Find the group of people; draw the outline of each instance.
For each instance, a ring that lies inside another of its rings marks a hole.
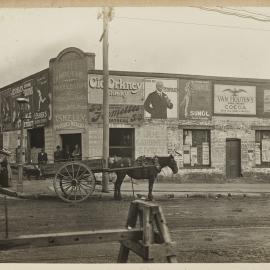
[[[81,158],[81,152],[80,148],[78,144],[76,144],[73,150],[74,151],[70,151],[69,147],[67,145],[63,150],[59,145],[56,147],[56,151],[54,153],[54,162],[58,162],[72,160],[80,160]]]

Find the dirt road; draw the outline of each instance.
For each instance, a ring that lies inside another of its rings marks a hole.
[[[177,255],[178,261],[183,263],[224,262],[270,262],[270,198],[250,198],[193,198],[161,199],[157,201],[162,207],[166,217],[173,240],[177,242]],[[125,224],[130,200],[125,200],[120,202],[114,201],[110,198],[105,198],[101,200],[96,197],[82,203],[74,205],[61,202],[57,199],[46,200],[28,200],[8,199],[9,225],[9,237],[29,234],[71,231],[123,228]],[[10,263],[15,262],[31,263],[35,262],[46,263],[111,263],[116,262],[119,247],[119,243],[112,244],[84,245],[5,251],[0,251],[0,262]],[[1,228],[0,237],[4,239],[3,201],[0,205]],[[128,259],[132,263],[141,261],[135,254]]]

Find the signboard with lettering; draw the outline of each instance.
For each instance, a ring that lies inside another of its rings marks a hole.
[[[256,86],[250,86],[230,85],[226,85],[214,84],[214,113],[217,114],[245,115],[256,115]]]
[[[109,78],[109,86],[108,84],[110,103],[113,104],[132,104],[141,105],[143,104],[144,90],[144,83],[143,78],[139,77],[121,76],[115,76],[111,75]],[[103,104],[103,75],[89,74],[88,77],[88,103],[95,104]]]
[[[86,127],[88,123],[88,116],[87,111],[88,107],[87,100],[87,65],[86,58],[83,52],[78,49],[70,48],[69,51],[65,51],[63,55],[60,54],[56,60],[52,63],[53,79],[53,89],[54,111],[54,129],[67,129],[80,128],[82,129]]]
[[[114,104],[110,104],[109,107],[109,122],[112,123],[136,124],[140,124],[143,120],[143,106],[141,105],[126,105]],[[102,104],[89,104],[89,123],[102,123],[103,121],[103,111]]]
[[[179,119],[210,119],[212,115],[212,103],[211,84],[209,81],[189,80],[180,80],[179,95]]]
[[[25,116],[24,125],[25,128],[32,128],[37,127],[44,126],[50,121],[52,117],[51,106],[51,94],[49,88],[48,70],[34,75],[30,78],[14,84],[11,86],[6,88],[0,93],[1,97],[1,117],[2,127],[3,131],[7,131],[16,130],[20,129],[21,123],[21,114],[20,109],[16,100],[23,92],[27,100],[28,98],[29,103],[25,105],[24,116]]]

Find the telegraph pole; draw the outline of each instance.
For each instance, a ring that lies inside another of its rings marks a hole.
[[[113,9],[110,7],[103,7],[102,11],[103,21],[103,33],[100,40],[103,40],[103,158],[105,162],[105,168],[108,168],[109,150],[109,99],[108,86],[109,76],[108,53],[108,37],[109,23],[112,19],[112,13]],[[109,181],[108,172],[104,172],[103,174],[102,181],[102,192],[109,192],[108,189]]]

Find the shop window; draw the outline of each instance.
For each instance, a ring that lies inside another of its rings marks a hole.
[[[134,129],[130,128],[110,128],[109,141],[109,153],[110,157],[116,156],[121,157],[125,157],[134,158]]]
[[[261,130],[255,132],[255,162],[256,166],[264,166],[269,167],[270,165],[270,130]]]
[[[184,167],[192,167],[190,168],[199,167],[209,167],[211,163],[210,156],[210,130],[183,130],[183,150],[184,158],[183,156]]]

